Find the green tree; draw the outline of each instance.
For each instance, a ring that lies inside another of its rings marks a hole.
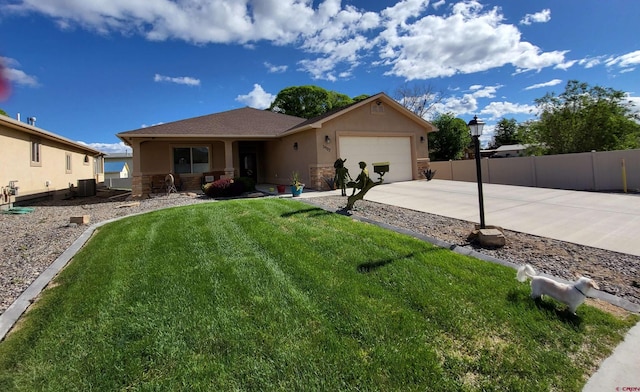
[[[371,96],[366,94],[362,94],[355,97],[353,97],[353,101],[356,102],[358,102],[366,99],[370,97]]]
[[[462,157],[464,153],[464,149],[471,144],[471,137],[466,122],[460,118],[456,118],[452,113],[447,113],[443,114],[438,114],[431,123],[439,130],[428,134],[430,154],[430,159],[436,161],[448,160],[453,159],[458,159]]]
[[[310,85],[304,86],[294,86],[288,87],[280,91],[270,106],[269,110],[280,113],[309,119],[323,114],[331,110],[346,106],[354,102],[351,98],[344,94],[326,90],[321,87]]]
[[[490,148],[493,149],[497,148],[503,145],[520,144],[521,140],[518,134],[518,125],[515,119],[507,119],[503,117],[496,125],[492,143],[490,144]]]
[[[0,108],[0,115],[8,116],[8,115],[4,110]]]
[[[545,146],[548,154],[559,154],[585,152],[593,150],[605,151],[635,148],[640,147],[640,127],[638,115],[632,112],[630,103],[626,99],[627,94],[622,91],[598,86],[592,87],[587,84],[574,80],[567,82],[564,92],[558,95],[549,93],[535,101],[540,113],[538,123],[529,129],[528,137],[534,142]]]
[[[520,143],[527,145],[525,152],[525,156],[540,156],[545,154],[547,150],[545,144],[540,143],[539,131],[539,122],[535,120],[528,120],[519,124],[518,124],[516,132]]]
[[[355,101],[348,96],[344,94],[333,91],[328,91],[329,97],[329,101],[331,109],[330,110],[339,108],[347,106],[353,103]]]

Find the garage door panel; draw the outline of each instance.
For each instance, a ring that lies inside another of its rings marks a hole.
[[[339,137],[340,154],[342,159],[347,159],[345,165],[354,179],[359,174],[360,170],[358,162],[362,161],[366,162],[369,170],[370,176],[373,180],[377,180],[378,176],[373,171],[372,163],[377,162],[390,162],[390,170],[384,177],[385,182],[407,181],[412,179],[411,141],[409,137]]]

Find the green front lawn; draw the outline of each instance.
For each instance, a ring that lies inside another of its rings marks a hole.
[[[638,318],[634,316],[621,320],[590,306],[579,307],[577,317],[568,315],[560,304],[550,301],[537,304],[529,298],[529,285],[516,282],[514,270],[457,254],[405,236],[295,201],[270,198],[209,203],[170,209],[128,218],[106,225],[83,248],[0,346],[0,390],[112,391],[121,390],[246,390],[473,391],[477,390],[520,391],[579,391],[600,359],[608,355]]]

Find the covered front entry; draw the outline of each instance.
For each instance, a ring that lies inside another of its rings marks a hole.
[[[390,162],[390,170],[384,177],[384,182],[389,182],[408,181],[413,179],[411,137],[366,137],[344,136],[339,138],[339,156],[343,159],[347,159],[345,165],[348,169],[351,176],[355,179],[360,171],[358,162],[362,161],[366,162],[370,177],[375,181],[378,177],[373,172],[372,163],[377,162]]]
[[[240,177],[248,177],[257,182],[259,177],[258,173],[260,164],[259,164],[262,153],[262,142],[250,142],[244,141],[239,143],[238,147],[239,169],[239,173]]]

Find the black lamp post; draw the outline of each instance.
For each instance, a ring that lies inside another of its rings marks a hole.
[[[482,120],[478,120],[477,116],[473,116],[475,117],[468,123],[472,137],[474,141],[476,168],[477,175],[478,193],[479,200],[480,218],[480,228],[485,229],[484,208],[483,198],[482,181],[480,154],[480,147],[479,136],[481,136],[483,128],[485,124]]]

